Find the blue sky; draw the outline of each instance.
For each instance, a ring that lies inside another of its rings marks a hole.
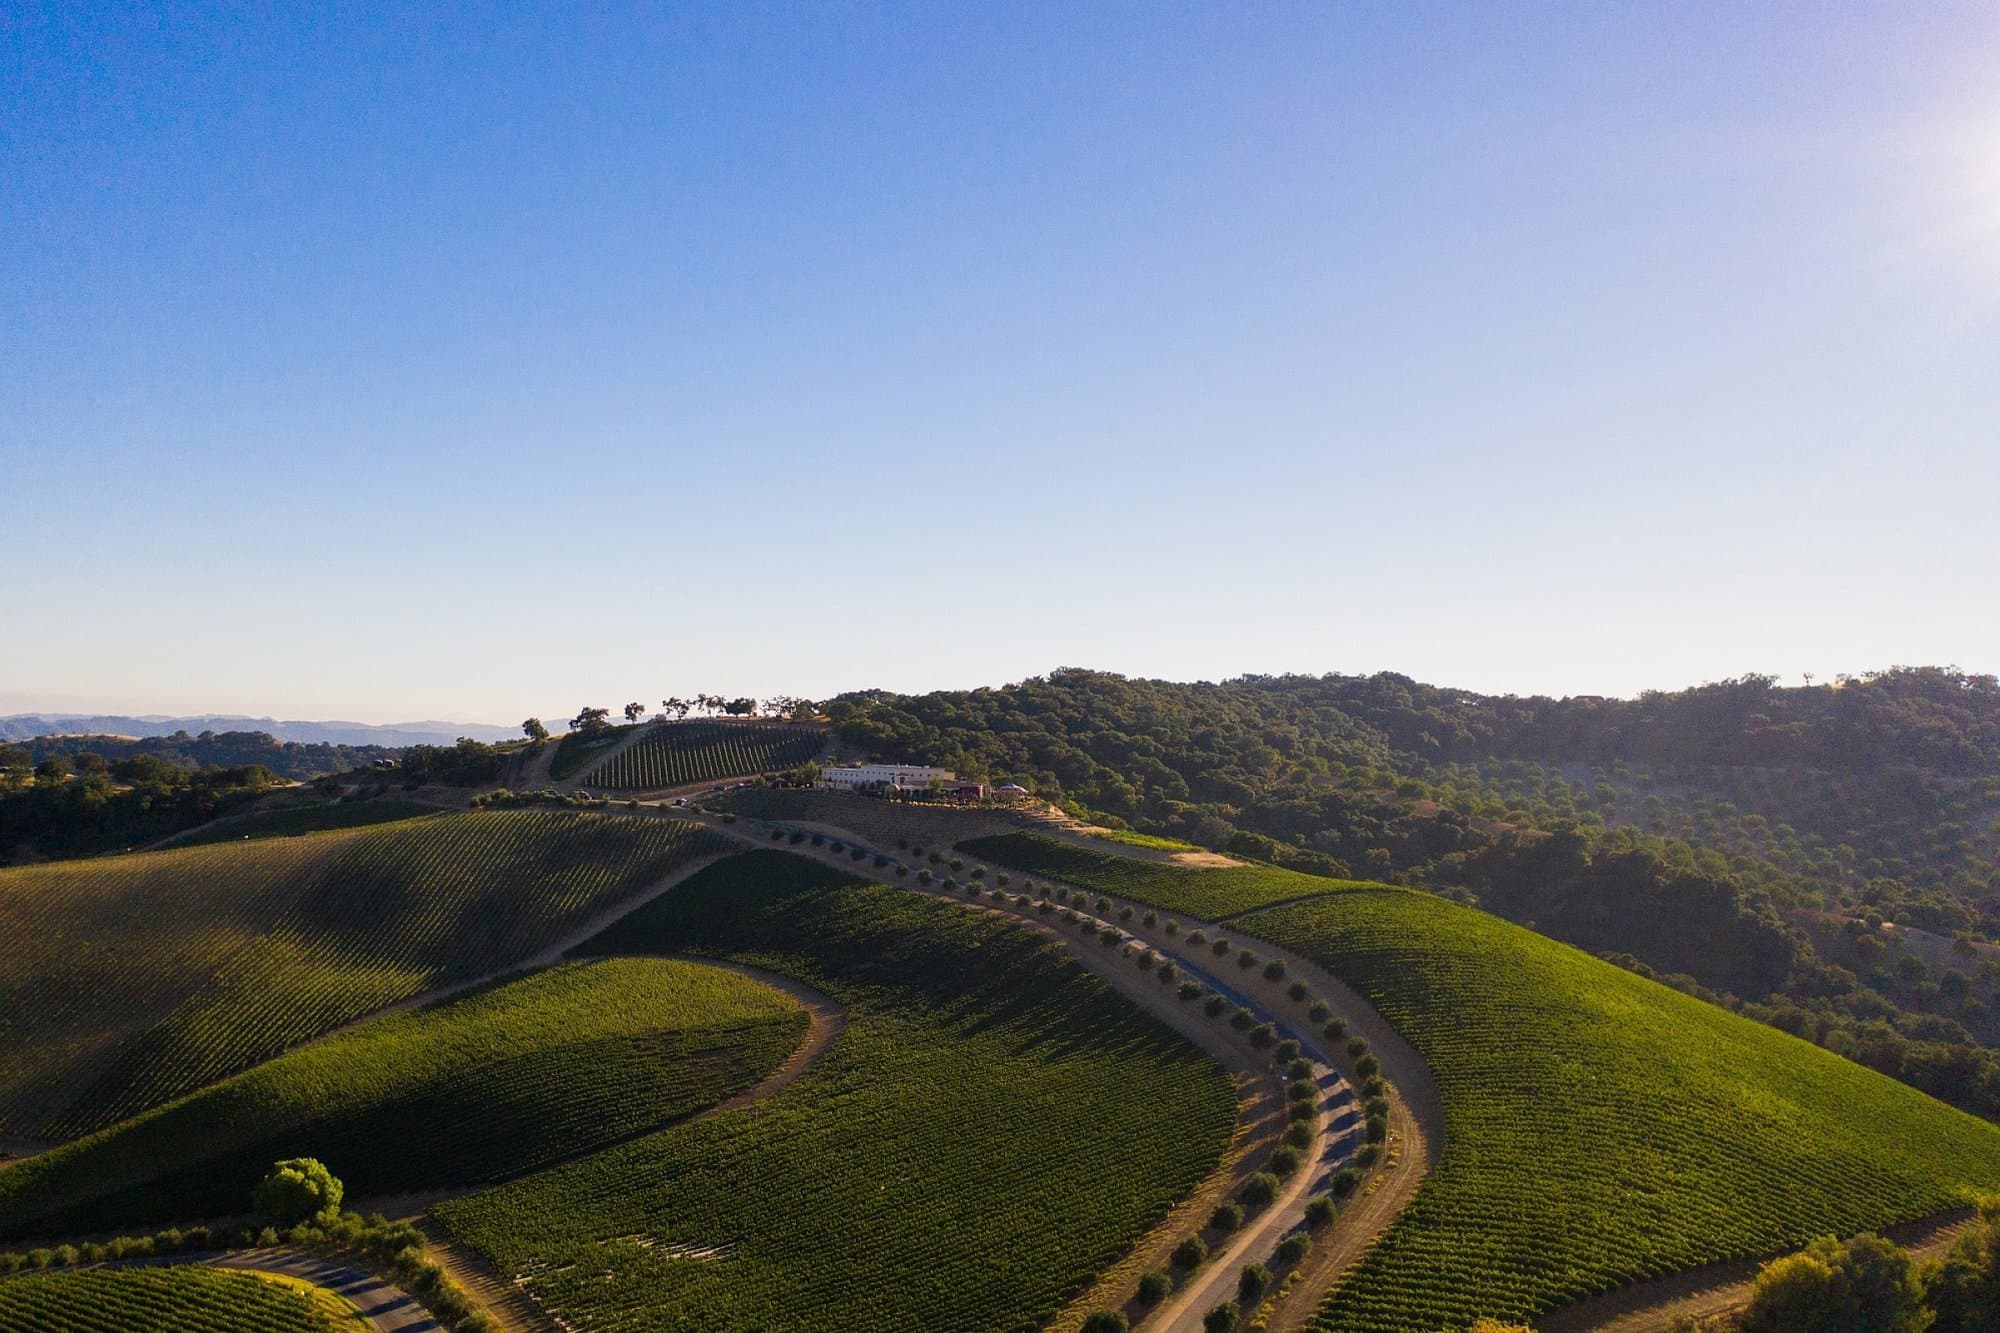
[[[0,706],[504,720],[701,689],[759,693],[994,684],[1070,664],[1193,680],[1254,671],[1395,671],[1491,691],[1627,693],[1760,670],[1789,677],[1921,662],[2000,670],[2000,83],[1991,6],[1222,5],[527,7],[142,7],[26,4],[0,14],[0,511],[14,554],[0,597]]]

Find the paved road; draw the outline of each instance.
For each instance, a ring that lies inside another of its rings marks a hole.
[[[314,1256],[287,1251],[259,1250],[213,1256],[202,1261],[213,1267],[268,1272],[301,1279],[335,1293],[354,1303],[371,1327],[383,1333],[420,1333],[427,1330],[442,1331],[443,1327],[420,1302],[401,1289],[369,1273]]]

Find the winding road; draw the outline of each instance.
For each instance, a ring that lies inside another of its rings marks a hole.
[[[920,884],[906,878],[885,881],[931,897],[1015,918],[1060,943],[1082,965],[1236,1071],[1268,1069],[1268,1056],[1248,1050],[1229,1024],[1179,1002],[1153,979],[1124,960],[1121,951],[1097,947],[1097,931],[1111,928],[1169,960],[1188,978],[1275,1023],[1281,1036],[1297,1040],[1321,1088],[1321,1114],[1306,1158],[1312,1165],[1287,1181],[1273,1204],[1260,1211],[1143,1322],[1162,1333],[1194,1333],[1209,1309],[1236,1296],[1238,1273],[1250,1262],[1269,1261],[1280,1239],[1303,1226],[1306,1205],[1361,1145],[1361,1119],[1354,1089],[1340,1071],[1337,1055],[1314,1026],[1293,1015],[1285,981],[1268,982],[1259,973],[1229,983],[1216,976],[1204,961],[1191,960],[1184,935],[1167,935],[1164,915],[1157,927],[1143,927],[1143,905],[1134,905],[1133,921],[1116,922],[1084,912],[1076,925],[1059,928],[1031,908],[986,893],[973,903],[938,883]],[[1333,1262],[1311,1254],[1303,1265],[1318,1285],[1300,1298],[1282,1302],[1309,1317],[1320,1296],[1368,1247],[1414,1194],[1429,1161],[1429,1144],[1438,1138],[1392,1090],[1392,1135],[1388,1161],[1369,1188],[1317,1242]],[[1377,1032],[1400,1047],[1395,1059],[1380,1051],[1386,1070],[1416,1066],[1428,1109],[1435,1105],[1435,1086],[1420,1058],[1353,992],[1318,969],[1261,941],[1262,957],[1286,956],[1289,977],[1310,975],[1320,994],[1343,1004],[1353,1029],[1376,1045]],[[784,849],[852,871],[869,873],[876,855],[915,871],[898,857],[846,832],[834,835],[869,854],[867,865],[829,847],[786,843]],[[719,831],[749,846],[771,846],[732,825],[714,825]],[[792,827],[783,821],[745,820],[747,826],[767,832]],[[1113,901],[1109,916],[1126,904]]]

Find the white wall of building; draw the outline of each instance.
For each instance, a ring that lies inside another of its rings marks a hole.
[[[905,787],[922,788],[934,781],[952,782],[956,779],[953,771],[939,768],[912,765],[864,764],[855,766],[824,768],[820,776],[821,785],[834,787],[853,788],[884,784]]]

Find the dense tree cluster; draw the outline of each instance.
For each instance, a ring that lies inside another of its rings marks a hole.
[[[272,785],[273,775],[260,765],[190,771],[145,753],[110,762],[87,750],[68,759],[46,758],[30,773],[8,768],[5,756],[0,756],[0,862],[25,852],[47,857],[84,855],[142,845],[230,812],[257,799]]]
[[[1073,811],[1300,869],[1411,884],[1467,900],[1775,1022],[1979,1112],[2000,1116],[2000,1033],[2000,970],[1969,953],[1964,967],[1917,970],[1885,923],[1971,938],[2000,936],[2000,685],[1991,677],[1904,668],[1800,689],[1758,675],[1630,700],[1497,697],[1429,686],[1395,675],[1254,677],[1184,685],[1068,668],[1006,688],[903,696],[868,690],[825,705],[844,742],[874,753],[1022,783]]]

